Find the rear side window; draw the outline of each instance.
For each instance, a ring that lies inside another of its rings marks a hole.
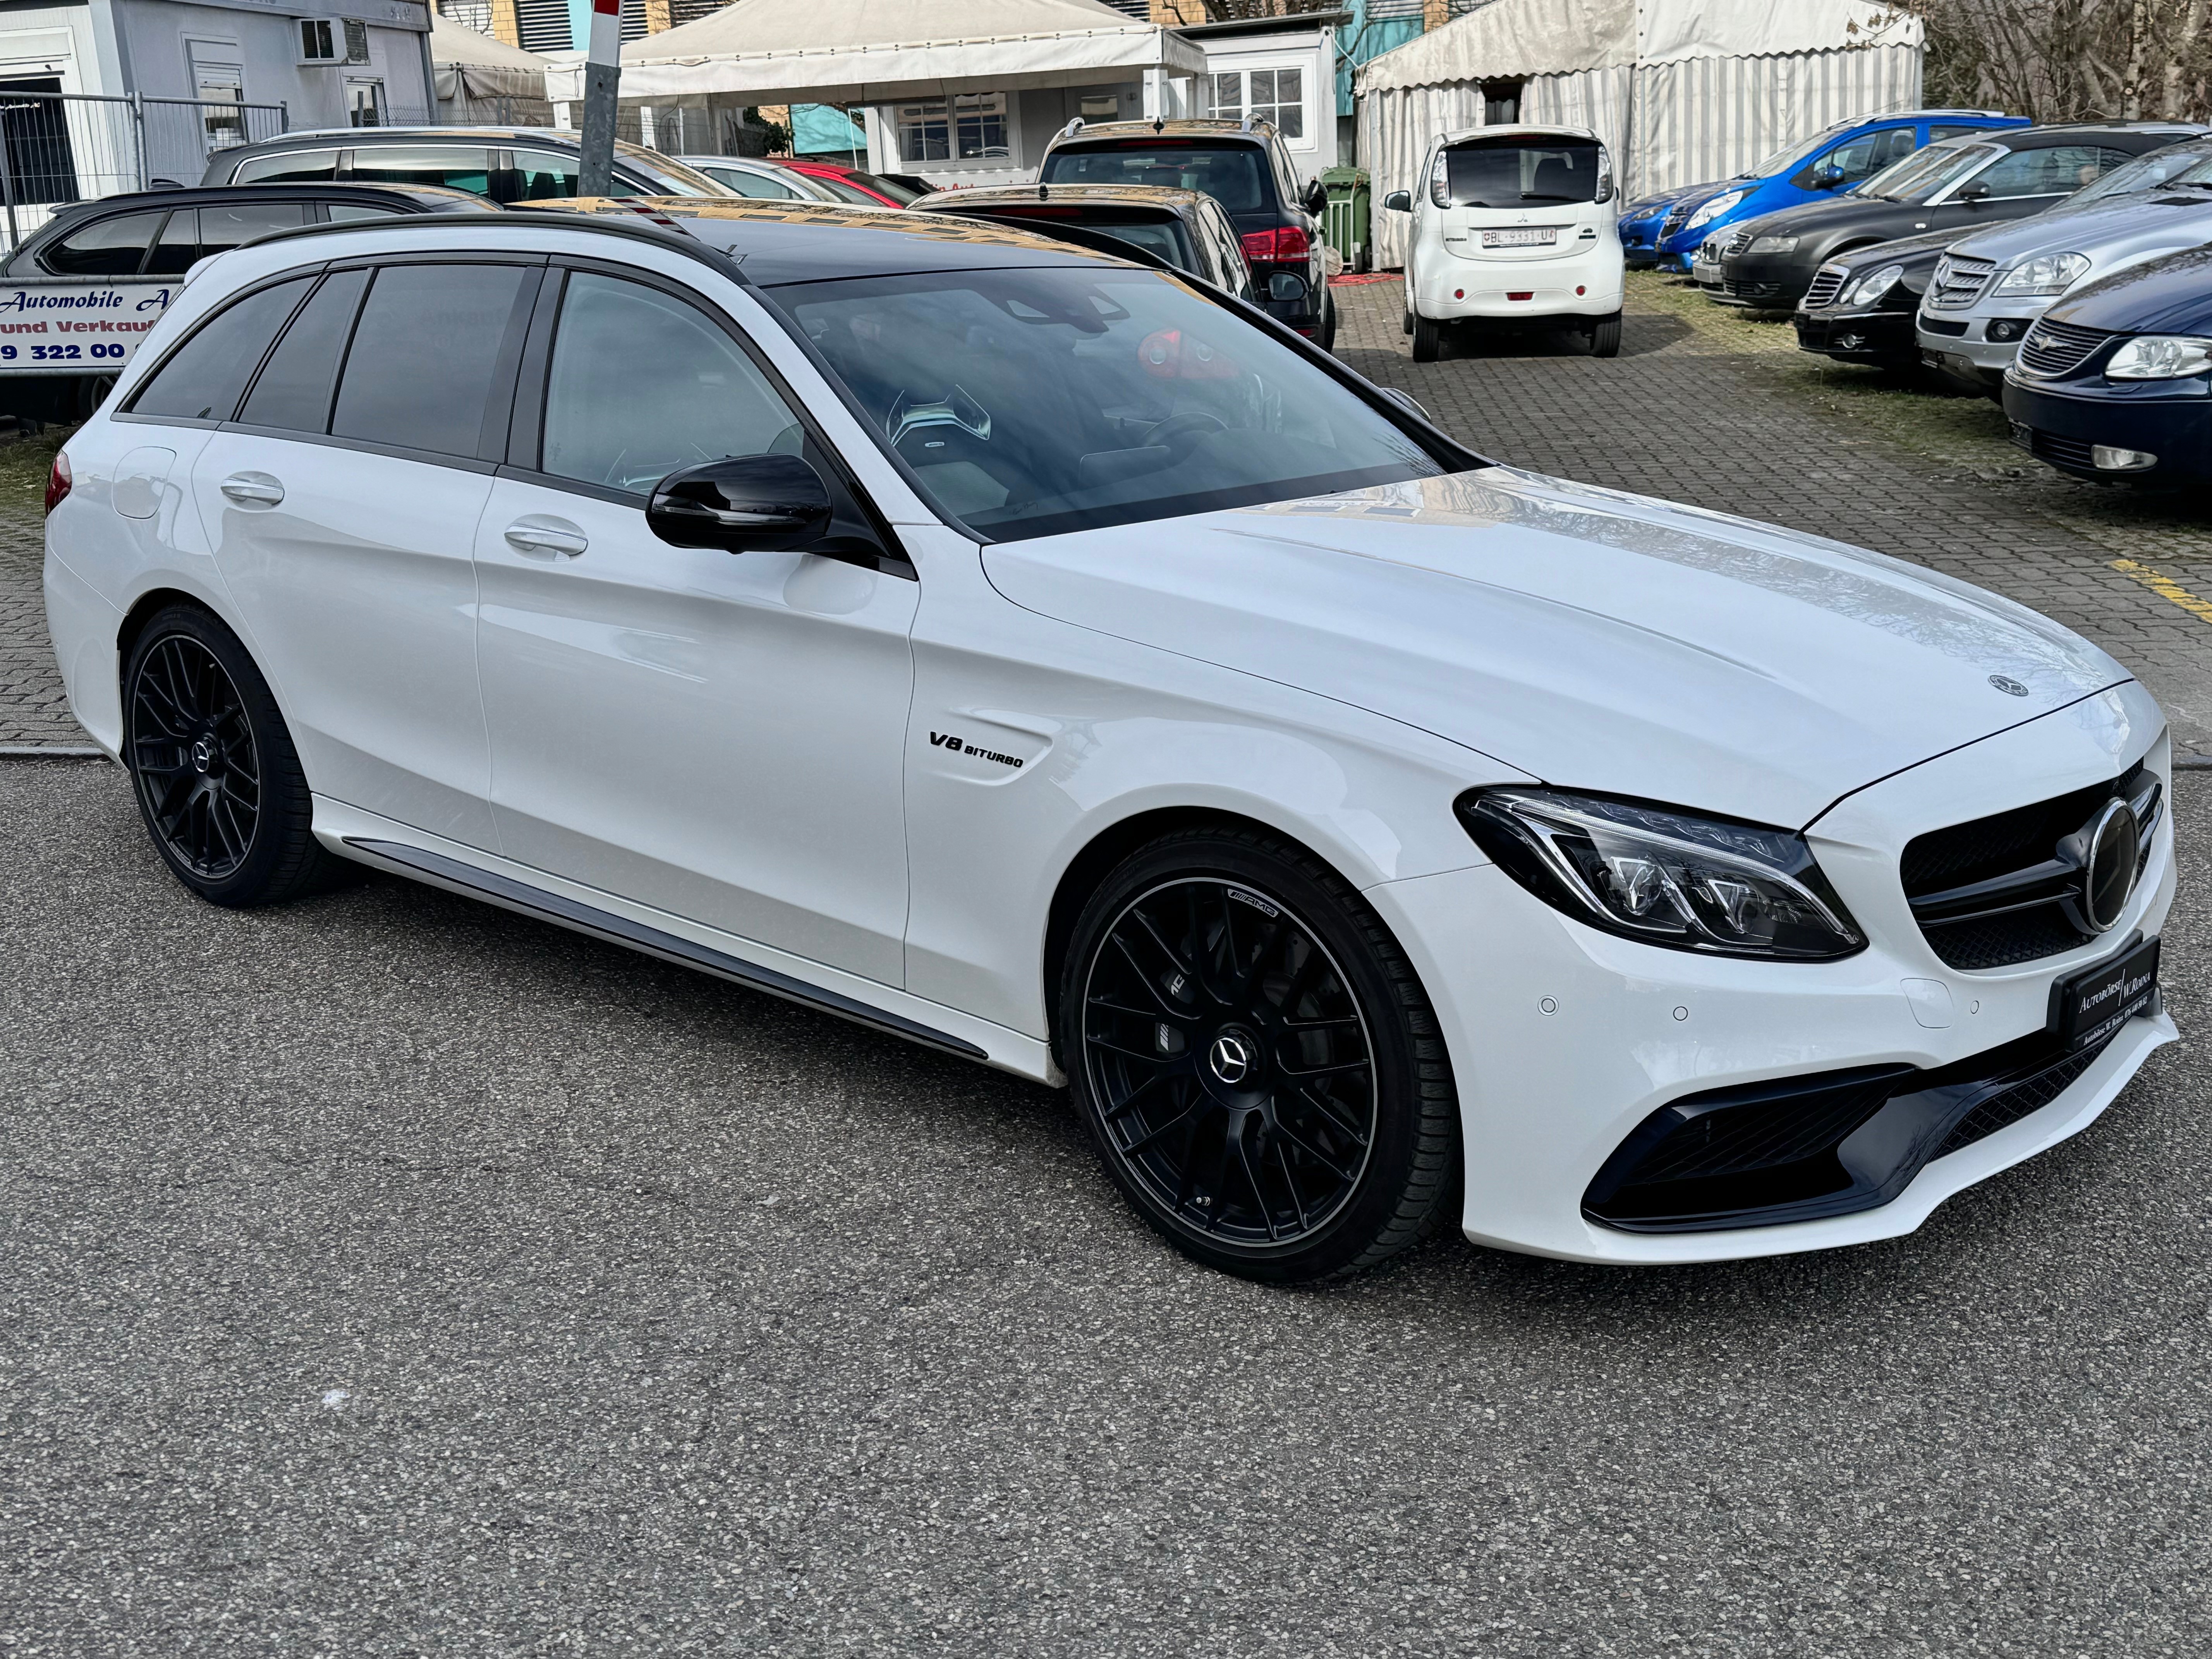
[[[302,203],[266,202],[215,207],[204,206],[198,210],[201,257],[208,257],[275,231],[301,227],[308,222],[307,205]]]
[[[331,429],[332,435],[454,456],[476,457],[495,392],[495,374],[526,280],[535,274],[520,267],[488,264],[424,264],[386,267],[378,272],[359,317],[342,377]]]
[[[144,268],[146,275],[171,276],[182,275],[198,257],[198,216],[195,210],[185,209],[171,213]]]
[[[349,270],[329,276],[294,319],[254,384],[238,417],[244,423],[316,433],[327,431],[337,372],[369,272]]]
[[[230,305],[204,325],[156,371],[132,401],[132,413],[157,417],[224,421],[230,419],[249,378],[314,278],[304,276],[252,293]]]
[[[488,149],[471,146],[395,145],[363,146],[355,151],[350,176],[355,182],[441,185],[479,195],[489,194],[491,179],[491,155]]]
[[[1595,141],[1561,138],[1534,141],[1504,139],[1471,142],[1445,151],[1448,190],[1454,205],[1492,209],[1595,202],[1598,183],[1600,148]]]
[[[137,272],[163,216],[159,211],[122,216],[99,221],[66,237],[39,256],[46,270],[57,275],[104,276],[128,276]]]
[[[328,222],[343,222],[386,216],[397,216],[402,210],[395,207],[354,203],[328,203],[324,205]]]
[[[338,151],[331,149],[286,152],[250,158],[240,164],[230,182],[240,184],[259,182],[328,182],[337,178]]]
[[[1056,149],[1044,160],[1040,182],[1059,184],[1149,185],[1198,191],[1213,198],[1232,214],[1272,210],[1276,204],[1267,175],[1267,161],[1257,143],[1234,143],[1212,146],[1158,143],[1139,140],[1109,148]]]

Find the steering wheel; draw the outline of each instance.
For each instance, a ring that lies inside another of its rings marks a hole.
[[[1170,416],[1150,428],[1142,437],[1139,447],[1159,447],[1168,441],[1190,434],[1227,431],[1226,423],[1209,412],[1200,410],[1184,410]]]

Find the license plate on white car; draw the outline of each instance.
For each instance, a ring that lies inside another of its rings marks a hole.
[[[2153,937],[2118,957],[2061,983],[2057,998],[2057,1020],[2060,1038],[2072,1052],[2106,1041],[2124,1024],[2151,1006],[2158,995],[2160,940]]]
[[[1504,229],[1485,229],[1482,234],[1482,246],[1486,248],[1547,246],[1554,245],[1558,233],[1557,228],[1516,228]]]

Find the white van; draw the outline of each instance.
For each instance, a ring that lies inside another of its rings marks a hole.
[[[1443,324],[1465,319],[1559,318],[1582,327],[1599,357],[1618,355],[1626,261],[1618,231],[1611,157],[1595,133],[1581,128],[1514,125],[1442,134],[1428,152],[1418,194],[1400,191],[1385,197],[1385,210],[1412,213],[1413,224],[1406,264],[1407,332],[1413,336],[1415,361],[1432,362],[1438,355]]]

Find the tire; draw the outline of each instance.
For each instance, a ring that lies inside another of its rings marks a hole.
[[[1412,356],[1415,362],[1428,363],[1436,362],[1440,355],[1442,341],[1442,325],[1437,322],[1415,313],[1413,317]]]
[[[1410,337],[1414,332],[1416,325],[1414,314],[1408,300],[1403,316],[1403,334]]]
[[[1078,1107],[1117,1186],[1146,1221],[1185,1254],[1216,1269],[1269,1283],[1306,1283],[1358,1274],[1458,1220],[1458,1114],[1449,1063],[1433,1011],[1411,966],[1379,919],[1343,878],[1305,853],[1260,833],[1221,828],[1179,831],[1138,849],[1101,885],[1077,921],[1062,974],[1055,1034]]]
[[[279,903],[334,883],[354,867],[328,853],[313,836],[311,796],[295,748],[267,684],[239,640],[210,613],[181,604],[161,611],[140,631],[121,677],[125,726],[123,752],[143,819],[157,851],[182,884],[210,902],[232,908]]]
[[[1621,313],[1616,313],[1596,322],[1589,331],[1590,351],[1592,356],[1602,358],[1616,357],[1620,351],[1622,325]]]
[[[1316,337],[1316,342],[1324,352],[1333,353],[1337,333],[1338,318],[1332,295],[1325,286],[1323,292],[1322,313]]]

